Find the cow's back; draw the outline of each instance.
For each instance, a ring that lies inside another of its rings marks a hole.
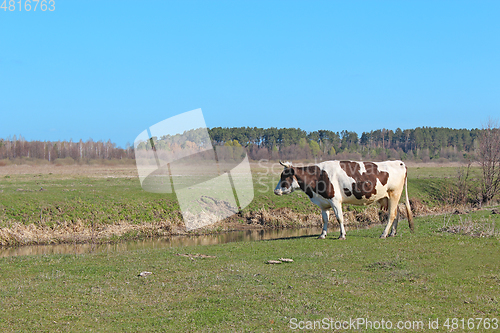
[[[368,162],[352,161],[335,161],[327,161],[317,164],[319,168],[326,171],[335,190],[335,199],[342,202],[363,205],[371,203],[387,196],[387,191],[402,189],[406,173],[406,165],[401,161]]]
[[[387,185],[388,190],[394,190],[399,188],[403,186],[407,170],[406,171],[406,166],[403,161],[398,160],[394,160],[396,161],[392,161],[376,162],[376,163],[381,171],[387,172],[389,175]]]

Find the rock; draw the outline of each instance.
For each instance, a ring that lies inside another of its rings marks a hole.
[[[184,254],[178,253],[175,255],[180,256],[187,257],[191,259],[196,258],[216,258],[216,256],[207,255],[201,254]]]
[[[278,259],[282,262],[288,263],[293,262],[293,259],[283,258]]]
[[[269,260],[265,263],[270,264],[281,264],[282,262],[278,260]]]
[[[145,271],[141,272],[138,276],[141,277],[146,277],[152,274],[152,272]]]
[[[289,263],[293,262],[293,259],[285,258],[281,258],[278,260],[269,260],[265,263],[270,264],[274,264]]]

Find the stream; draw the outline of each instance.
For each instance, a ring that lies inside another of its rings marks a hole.
[[[120,252],[147,249],[155,249],[190,246],[198,246],[220,244],[232,242],[241,242],[256,241],[296,237],[307,236],[318,236],[321,232],[321,228],[317,227],[309,227],[311,228],[289,229],[246,230],[242,231],[234,231],[211,235],[189,236],[175,236],[167,238],[133,240],[109,244],[72,244],[34,245],[5,248],[0,248],[0,257],[32,255],[65,254],[80,254],[110,252]],[[330,233],[339,231],[330,229]]]

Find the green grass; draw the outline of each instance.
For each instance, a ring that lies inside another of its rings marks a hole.
[[[0,258],[0,332],[75,332],[88,331],[111,332],[179,332],[288,331],[291,318],[306,320],[365,318],[396,321],[439,319],[441,324],[447,318],[500,318],[500,254],[498,237],[482,238],[439,232],[444,222],[444,217],[416,218],[417,232],[411,235],[404,224],[398,237],[384,240],[378,238],[383,227],[349,232],[346,241],[335,240],[336,234],[330,234],[326,240],[304,237],[268,241],[233,243],[218,245],[78,255],[48,255]],[[469,216],[473,221],[486,219],[500,228],[500,218],[483,210]],[[282,257],[295,259],[291,264],[267,265],[264,261]],[[217,257],[189,259],[176,253],[200,253]],[[460,216],[447,216],[448,223],[459,223]],[[154,273],[148,277],[139,279],[138,273],[146,270]]]
[[[500,318],[500,258],[499,243],[500,217],[485,210],[465,215],[433,216],[416,218],[417,233],[410,234],[406,222],[401,222],[399,237],[379,240],[383,226],[348,232],[346,241],[335,240],[339,233],[330,233],[326,240],[304,237],[268,241],[231,243],[218,245],[74,255],[48,255],[0,258],[0,332],[75,332],[88,331],[111,332],[180,332],[289,331],[290,319],[305,320],[368,318],[372,320],[424,321],[439,319],[441,332],[446,318]],[[136,178],[105,178],[46,174],[42,175],[12,175],[0,178],[0,227],[12,222],[55,224],[64,219],[81,219],[87,222],[111,223],[120,219],[137,223],[180,217],[174,195],[143,192]],[[279,197],[271,193],[279,176],[254,173],[255,199],[246,211],[289,207],[297,213],[320,213],[303,193]],[[409,168],[409,196],[437,206],[443,195],[441,189],[448,184],[453,184],[457,168]],[[495,236],[479,238],[439,230],[464,223],[473,223],[480,228],[495,227]],[[267,265],[265,261],[281,257],[294,258],[293,264]],[[187,258],[176,253],[202,253],[216,258]],[[154,273],[145,279],[136,276],[145,269]]]
[[[175,219],[180,217],[179,208],[174,194],[159,194],[143,191],[137,178],[105,178],[57,175],[51,174],[37,175],[12,175],[0,180],[0,188],[3,192],[0,197],[0,217],[4,227],[6,222],[19,222],[23,224],[44,224],[49,226],[60,221],[73,221],[80,219],[88,224],[92,222],[103,223],[111,223],[115,221],[127,221],[136,223]]]
[[[420,200],[424,203],[432,207],[441,205],[449,199],[449,189],[455,187],[456,187],[458,176],[458,167],[439,167],[426,165],[419,167],[412,167],[408,168],[408,188],[410,197],[418,198]],[[468,182],[471,189],[479,187],[481,176],[481,169],[478,167],[471,167],[469,173]]]
[[[86,224],[97,223],[107,224],[122,221],[136,224],[161,220],[166,220],[181,223],[180,209],[174,194],[159,194],[146,192],[140,186],[139,179],[130,177],[115,178],[72,176],[53,174],[23,174],[2,176],[0,180],[0,227],[4,227],[13,222],[25,224],[41,224],[50,226],[57,222],[81,220]],[[253,173],[255,199],[244,211],[253,211],[286,207],[297,213],[310,214],[319,214],[318,208],[310,202],[307,196],[300,191],[290,196],[275,196],[273,192],[280,175],[267,174],[266,170],[256,169]],[[457,168],[451,167],[414,167],[409,169],[409,177],[408,184],[410,197],[415,197],[429,205],[439,205],[443,198],[443,188],[454,185]],[[475,168],[472,173],[476,179],[479,175],[479,169]]]

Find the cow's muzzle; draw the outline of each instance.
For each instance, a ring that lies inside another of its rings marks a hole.
[[[289,194],[292,192],[291,189],[285,189],[279,188],[274,190],[274,193],[279,196]]]

